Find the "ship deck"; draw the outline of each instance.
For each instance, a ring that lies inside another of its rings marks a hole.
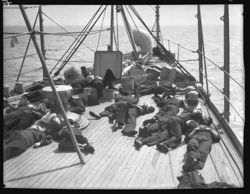
[[[99,120],[93,120],[88,114],[89,111],[100,112],[113,102],[105,102],[96,106],[86,107],[85,116],[90,122],[88,126],[82,130],[82,134],[88,138],[93,144],[95,150],[94,154],[82,155],[86,164],[81,164],[76,152],[69,153],[57,152],[57,142],[37,149],[30,148],[17,157],[4,162],[3,169],[3,182],[6,188],[44,188],[67,189],[172,189],[177,187],[178,183],[177,177],[182,174],[182,166],[185,159],[186,146],[183,142],[178,148],[171,150],[166,154],[159,152],[155,146],[150,147],[144,146],[138,151],[133,147],[134,137],[123,136],[119,130],[115,132],[111,132],[111,125],[106,117]],[[219,143],[213,144],[212,149],[208,157],[204,168],[200,171],[206,182],[221,181],[229,183],[239,187],[243,187],[243,164],[242,159],[238,156],[226,133],[222,133],[222,139]],[[144,120],[150,118],[156,113],[157,108],[154,113],[142,116],[137,119],[137,131]],[[150,102],[155,105],[151,99],[152,95],[144,96],[139,100]],[[214,116],[214,124],[218,122]],[[203,104],[204,112],[206,109]]]

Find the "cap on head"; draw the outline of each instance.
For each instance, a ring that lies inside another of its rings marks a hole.
[[[149,106],[147,109],[147,113],[151,113],[154,112],[155,108],[153,106]]]
[[[199,101],[198,96],[198,92],[194,91],[192,91],[188,92],[185,96],[184,103],[186,108],[191,110],[195,109],[198,105]]]
[[[193,129],[199,126],[199,123],[193,120],[188,120],[186,123],[187,126]]]
[[[204,124],[208,126],[209,126],[213,123],[213,119],[209,116],[203,116],[203,120],[202,124]]]

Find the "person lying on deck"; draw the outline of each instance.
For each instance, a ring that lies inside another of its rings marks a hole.
[[[135,105],[127,103],[128,102],[124,102],[119,105],[116,118],[116,121],[113,127],[112,128],[113,131],[116,131],[118,129],[123,129],[121,132],[125,135],[129,136],[133,136],[138,132],[135,130],[136,126],[136,118],[140,116],[154,112],[155,108],[146,104],[139,104]]]
[[[143,124],[145,126],[149,125],[148,130],[153,132],[156,131],[164,120],[168,119],[169,116],[173,116],[177,115],[180,109],[180,108],[184,108],[184,112],[198,112],[203,113],[199,104],[198,93],[194,91],[190,91],[185,95],[185,99],[184,100],[180,100],[176,98],[172,98],[170,97],[166,98],[154,97],[154,100],[159,108],[160,108],[159,112],[152,118],[144,121]]]
[[[135,91],[135,94],[123,93],[119,92],[114,94],[114,97],[115,103],[112,104],[106,107],[105,107],[104,111],[102,111],[99,115],[91,111],[89,112],[90,116],[94,117],[94,118],[99,120],[100,119],[103,117],[107,117],[109,118],[109,122],[112,123],[116,118],[119,106],[120,106],[120,104],[125,102],[130,104],[133,105],[138,103],[139,101],[140,95],[138,91]]]
[[[66,70],[65,69],[64,76],[66,83],[69,83],[73,89],[73,94],[76,95],[83,94],[84,92],[84,88],[90,87],[95,89],[96,91],[96,95],[90,94],[91,95],[84,94],[86,99],[89,101],[87,101],[88,105],[91,105],[98,104],[98,100],[103,96],[102,91],[104,87],[103,84],[103,79],[99,76],[94,76],[89,73],[88,74],[85,66],[82,66],[81,68],[81,72],[76,69],[75,67],[71,67]]]
[[[208,126],[201,125],[197,122],[193,120],[188,120],[187,125],[189,128],[184,140],[187,144],[187,154],[186,161],[182,168],[184,172],[188,172],[196,170],[200,170],[204,167],[207,157],[211,150],[213,142],[214,143],[216,143],[220,141],[220,137],[218,133],[208,125]]]
[[[115,119],[116,121],[113,127],[112,126],[112,131],[117,131],[115,130],[120,129],[125,125],[123,131],[122,129],[122,133],[125,135],[132,136],[136,134],[137,132],[135,131],[136,123],[136,117],[153,112],[154,112],[154,107],[146,105],[136,105],[139,101],[140,95],[137,89],[134,94],[130,95],[127,93],[122,93],[123,95],[117,94],[119,95],[115,95],[115,103],[111,104],[111,105],[106,107],[104,111],[102,111],[99,115],[91,111],[89,113],[93,118],[99,119],[106,116],[109,118],[109,122],[112,123]]]
[[[181,72],[174,68],[171,69],[166,67],[164,67],[152,66],[145,71],[149,74],[146,80],[142,82],[138,88],[140,89],[141,95],[156,94],[166,93],[174,95],[176,91],[181,92],[191,89],[187,86],[192,86],[196,84],[196,81],[191,79]]]
[[[187,128],[186,123],[189,120],[195,120],[200,123],[206,124],[210,124],[212,122],[210,117],[208,117],[202,116],[202,114],[198,112],[194,113],[183,113],[177,116],[171,116],[164,120],[156,131],[153,132],[148,130],[147,128],[141,128],[139,131],[139,135],[135,139],[134,144],[136,149],[140,149],[141,146],[146,145],[150,146],[155,145],[157,145],[158,150],[167,153],[169,148],[175,148],[180,144],[182,139],[182,135],[186,133]]]
[[[37,101],[30,103],[30,101],[27,95],[28,94],[24,94],[19,101],[17,108],[12,106],[7,109],[4,116],[4,128],[3,126],[4,134],[4,138],[7,138],[13,131],[18,130],[23,130],[32,125],[35,121],[39,119],[49,111],[49,100],[46,98],[41,94],[42,95],[36,97]]]
[[[59,145],[59,149],[65,151],[72,151],[73,145],[70,138],[69,130],[65,127],[65,123],[60,119],[56,113],[52,113],[48,112],[48,113],[38,120],[30,127],[24,130],[19,131],[15,131],[4,143],[4,161],[5,161],[22,153],[26,150],[33,145],[34,148],[36,148],[47,145],[52,143],[52,139],[57,140],[55,141],[60,141]],[[70,119],[69,120],[72,128],[75,135],[76,139],[80,146],[80,151],[85,152],[94,153],[94,148],[90,144],[87,139],[81,133],[76,123]]]

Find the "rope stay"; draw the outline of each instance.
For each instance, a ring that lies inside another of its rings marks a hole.
[[[105,18],[106,12],[106,8],[108,7],[106,7],[104,12],[101,25],[98,39],[97,44],[96,51],[97,51],[99,47],[100,37],[101,39],[101,34],[103,26],[103,23]]]
[[[65,52],[60,59],[55,65],[50,72],[51,75],[52,72],[63,58],[75,43],[77,40],[77,39],[81,38],[81,33],[77,38],[76,37],[74,42],[73,40],[73,42]],[[86,30],[90,24],[93,20],[97,13],[98,13],[102,6],[99,7],[99,8],[95,13],[90,20],[83,29],[82,32],[86,33],[85,32]]]
[[[44,15],[53,22],[64,31],[69,34],[70,34],[68,31],[56,22],[43,12],[41,13]],[[94,50],[85,44],[83,42],[83,46],[84,45],[92,51],[94,52]],[[70,35],[74,38],[76,39],[74,40],[78,39],[73,35]],[[80,33],[79,36],[81,35],[81,32],[78,33]]]
[[[29,71],[21,73],[21,75],[22,75],[34,72],[35,71],[41,70],[43,68],[41,67],[39,68],[33,69]],[[18,75],[16,74],[7,74],[11,76],[5,77],[3,78],[8,78],[15,77]],[[5,75],[7,75],[6,73]]]
[[[25,61],[26,57],[29,47],[31,41],[31,37],[30,35],[29,39],[26,49],[24,55],[21,65],[19,71],[16,81],[16,84],[18,82],[20,77],[23,66]],[[37,20],[39,15],[39,11],[38,11],[33,25],[32,29],[33,31],[36,25]]]
[[[142,36],[133,18],[132,17],[132,16],[127,7],[125,6],[126,9],[130,17],[133,22],[136,29],[139,34],[139,37],[141,41],[143,41]]]
[[[7,34],[13,34],[13,35],[5,37],[3,37],[3,39],[7,39],[11,38],[25,35],[28,35],[34,32],[25,32],[23,33],[4,33]]]
[[[140,16],[133,6],[129,5],[131,6],[129,6],[130,8],[141,22],[148,31],[158,44],[163,50],[165,52],[166,56],[169,52],[157,39],[152,33],[145,23]],[[180,64],[172,55],[169,55],[170,59],[173,61],[174,65],[178,67],[182,73],[188,77],[193,80],[197,80]]]
[[[97,18],[95,22],[92,25],[88,31],[88,33],[82,38],[83,39],[78,41],[79,44],[76,43],[76,45],[74,47],[71,51],[71,52],[66,59],[66,62],[65,62],[61,65],[57,71],[58,72],[55,72],[54,76],[60,75],[59,74],[60,72],[70,59],[80,46],[83,41],[84,41],[88,34],[92,29],[95,25],[97,21],[98,21],[102,14],[103,14],[104,10],[106,10],[107,4],[105,7]]]

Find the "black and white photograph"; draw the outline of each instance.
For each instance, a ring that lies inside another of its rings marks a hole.
[[[229,3],[225,4],[67,4],[20,4],[6,0],[2,0],[3,76],[3,126],[2,131],[3,189],[55,189],[100,190],[105,189],[118,190],[168,190],[189,189],[244,188],[244,162],[243,157],[245,114],[245,78],[243,37],[244,25],[244,4]]]

